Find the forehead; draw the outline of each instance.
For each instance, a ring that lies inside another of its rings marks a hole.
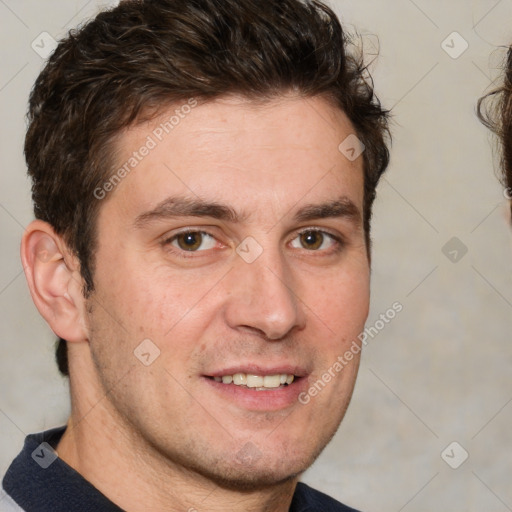
[[[358,208],[362,208],[363,192],[362,157],[350,161],[339,149],[339,145],[349,136],[354,137],[354,129],[345,114],[321,97],[307,98],[288,96],[265,102],[256,102],[238,97],[226,97],[204,103],[185,101],[173,105],[151,121],[140,124],[122,133],[116,142],[116,168],[129,170],[108,197],[131,212],[137,207],[149,208],[167,197],[177,194],[200,197],[207,200],[216,199],[246,208],[265,207],[273,210],[292,207],[306,197],[309,203],[318,196],[325,200],[331,192],[333,201],[341,195],[348,195]]]

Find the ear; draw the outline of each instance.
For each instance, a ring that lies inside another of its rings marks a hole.
[[[56,234],[50,224],[36,219],[26,229],[21,242],[21,257],[23,266],[32,298],[37,308],[56,335],[70,342],[87,341],[87,333],[84,313],[85,309],[85,302],[82,291],[83,287],[83,280],[80,274],[78,260],[71,252],[62,238]]]

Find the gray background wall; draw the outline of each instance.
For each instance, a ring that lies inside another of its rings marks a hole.
[[[474,115],[476,101],[496,76],[505,51],[499,47],[512,41],[512,0],[445,1],[408,0],[332,0],[333,5],[348,28],[358,27],[370,53],[379,36],[380,56],[373,68],[377,90],[385,106],[392,107],[394,140],[390,170],[380,185],[374,219],[372,302],[369,326],[397,300],[405,309],[367,343],[351,409],[335,438],[303,480],[362,510],[383,512],[440,510],[497,511],[512,510],[511,464],[512,432],[512,348],[509,338],[512,313],[512,250],[506,198],[494,175],[489,137]],[[43,62],[30,44],[43,30],[56,38],[106,4],[98,1],[0,0],[0,163],[0,324],[2,329],[0,355],[0,475],[20,448],[25,434],[63,424],[68,412],[67,385],[58,375],[53,360],[53,336],[39,316],[29,297],[17,251],[23,228],[31,219],[30,191],[22,155],[27,96]],[[466,453],[470,456],[459,466]]]

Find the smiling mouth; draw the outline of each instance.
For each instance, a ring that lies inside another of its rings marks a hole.
[[[208,378],[224,385],[233,385],[241,387],[250,388],[259,391],[273,390],[286,387],[293,383],[296,379],[301,378],[291,374],[260,375],[241,373],[234,373],[236,374],[211,377]]]

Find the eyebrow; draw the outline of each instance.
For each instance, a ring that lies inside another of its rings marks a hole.
[[[238,224],[250,216],[245,212],[238,212],[226,205],[215,202],[206,201],[199,198],[169,197],[162,201],[153,209],[138,215],[134,223],[135,227],[142,228],[153,222],[176,217],[206,217]],[[361,223],[361,213],[358,207],[347,197],[342,197],[338,199],[318,204],[308,204],[300,208],[293,217],[295,222],[302,222],[330,218],[347,218],[357,225]]]
[[[335,218],[346,218],[350,220],[355,224],[360,224],[362,217],[360,210],[354,203],[353,201],[346,197],[342,197],[338,199],[320,204],[312,204],[306,205],[298,210],[294,217],[295,220],[299,222],[310,221],[318,219]]]
[[[231,222],[241,222],[247,215],[238,213],[230,207],[214,202],[208,202],[197,198],[175,197],[171,197],[162,201],[153,209],[138,215],[134,223],[135,226],[141,228],[154,221],[177,217],[210,217],[219,220]]]

